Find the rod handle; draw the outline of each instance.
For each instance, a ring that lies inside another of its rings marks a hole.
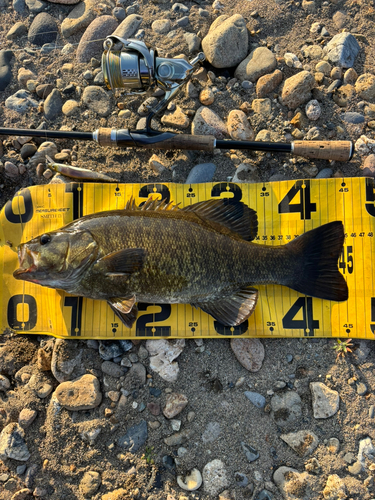
[[[352,158],[354,149],[352,141],[294,141],[292,144],[292,153],[297,156],[301,156],[307,158],[327,160],[348,161]]]

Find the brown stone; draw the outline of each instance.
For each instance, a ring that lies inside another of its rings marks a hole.
[[[157,416],[160,414],[160,407],[159,403],[153,402],[151,402],[147,404],[147,407],[152,415]]]
[[[263,361],[265,353],[263,345],[259,339],[253,338],[247,339],[231,339],[231,347],[237,359],[243,367],[252,372],[258,372],[262,366]]]
[[[28,428],[31,424],[35,419],[37,415],[37,411],[26,408],[25,408],[20,412],[18,420],[19,425],[23,428]]]
[[[172,393],[167,396],[166,403],[165,407],[163,409],[163,413],[165,417],[170,419],[174,417],[178,414],[185,408],[188,403],[188,399],[185,395],[178,393]]]
[[[375,177],[375,155],[371,154],[365,158],[364,164],[360,167],[362,171],[362,176],[369,177]]]
[[[259,78],[257,82],[256,89],[257,96],[261,98],[264,97],[276,89],[281,82],[282,82],[283,76],[282,72],[280,70],[276,69],[273,73],[265,75]]]
[[[40,371],[50,371],[51,369],[52,351],[48,352],[47,352],[42,348],[41,347],[38,351],[37,366]]]
[[[65,408],[72,411],[87,410],[97,407],[101,403],[102,397],[100,390],[100,385],[98,379],[94,376],[90,374],[86,374],[72,381],[63,382],[56,388],[55,395],[61,405]]]

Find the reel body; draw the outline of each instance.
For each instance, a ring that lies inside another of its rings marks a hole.
[[[163,58],[157,56],[157,51],[152,49],[144,42],[133,39],[126,40],[117,36],[110,36],[104,43],[104,51],[102,55],[102,67],[105,83],[109,89],[125,89],[129,91],[127,95],[143,94],[154,85],[165,91],[165,96],[150,112],[146,119],[146,129],[151,130],[151,121],[153,117],[165,108],[170,100],[175,97],[182,87],[191,77],[197,65],[205,59],[204,53],[200,53],[188,63],[185,59]]]

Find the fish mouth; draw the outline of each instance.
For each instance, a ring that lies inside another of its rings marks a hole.
[[[37,270],[38,254],[32,251],[26,246],[22,245],[18,251],[18,256],[20,267],[13,272],[13,276],[15,279],[36,282],[32,275],[33,272]]]

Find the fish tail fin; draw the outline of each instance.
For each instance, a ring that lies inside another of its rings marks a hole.
[[[288,284],[289,287],[301,293],[323,299],[338,301],[344,301],[348,299],[348,289],[346,281],[339,271],[337,264],[343,246],[344,238],[344,231],[342,221],[335,221],[323,225],[307,232],[289,243],[287,246],[301,263],[300,272],[292,277],[293,282]]]

